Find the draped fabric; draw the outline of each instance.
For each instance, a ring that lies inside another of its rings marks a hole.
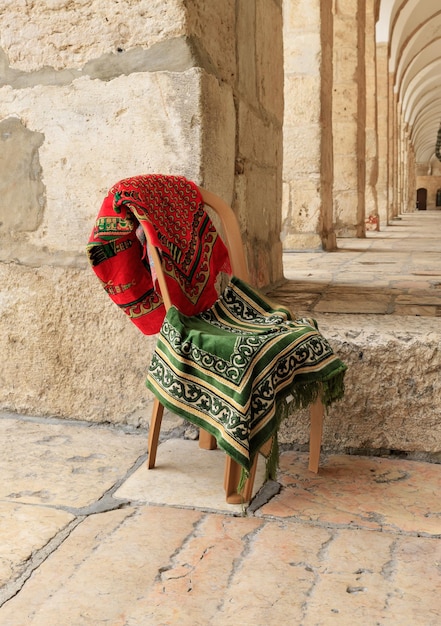
[[[193,315],[211,306],[218,296],[215,286],[218,272],[231,273],[227,250],[204,209],[204,204],[199,189],[195,184],[181,176],[145,175],[122,180],[111,188],[101,207],[87,246],[87,252],[92,267],[110,297],[130,318],[144,334],[154,334],[159,331],[165,316],[165,309],[149,257],[143,229],[147,230],[153,245],[160,250],[163,269],[171,300],[184,314]]]
[[[195,184],[179,176],[145,175],[122,180],[111,188],[101,207],[87,246],[88,255],[93,269],[111,298],[145,334],[159,333],[146,384],[163,405],[214,435],[220,448],[240,464],[246,475],[260,447],[272,437],[276,443],[281,417],[295,408],[308,405],[319,396],[326,405],[341,397],[346,366],[336,356],[313,319],[294,319],[289,310],[268,300],[234,275],[219,298],[216,288],[219,272],[231,273],[227,250],[205,211],[201,193]],[[160,254],[161,264],[173,306],[166,312],[149,257],[145,234]],[[277,465],[274,461],[277,447],[273,446],[272,469]]]
[[[290,311],[269,301],[245,283],[233,277],[221,296],[209,309],[191,318],[187,317],[174,306],[169,310],[163,323],[148,375],[147,385],[164,405],[215,436],[218,445],[248,472],[255,455],[263,444],[276,433],[283,413],[288,411],[290,402],[294,407],[306,406],[320,395],[326,406],[343,395],[343,380],[346,367],[335,355],[327,340],[321,335],[313,318],[293,319]]]

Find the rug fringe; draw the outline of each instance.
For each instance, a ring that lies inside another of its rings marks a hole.
[[[270,452],[266,460],[266,480],[276,480],[279,464],[280,452],[278,438],[279,429],[283,420],[297,410],[306,408],[315,402],[319,397],[326,408],[343,397],[344,393],[344,379],[346,368],[333,376],[329,380],[312,383],[298,384],[293,384],[284,397],[278,403],[276,414],[276,426],[274,430],[272,444]],[[242,491],[249,474],[243,467],[238,487],[238,494]]]

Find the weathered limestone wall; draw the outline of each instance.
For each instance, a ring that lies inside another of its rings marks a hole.
[[[143,383],[155,339],[142,335],[112,303],[87,265],[84,248],[106,189],[121,178],[142,173],[180,173],[212,189],[237,206],[244,233],[253,277],[261,285],[281,279],[280,223],[283,96],[281,9],[279,0],[261,0],[248,4],[233,0],[222,2],[145,0],[110,3],[103,0],[10,3],[0,14],[0,277],[0,344],[3,348],[0,369],[0,408],[32,414],[115,422],[146,422],[150,416],[142,411],[149,397]]]

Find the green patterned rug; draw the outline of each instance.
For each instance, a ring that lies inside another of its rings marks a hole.
[[[289,310],[266,299],[245,283],[234,277],[221,296],[211,308],[196,316],[187,317],[173,307],[167,312],[152,360],[146,384],[166,407],[215,436],[218,445],[248,472],[256,453],[265,442],[276,434],[282,418],[296,408],[308,406],[319,394],[326,405],[342,397],[344,389],[343,382],[346,366],[334,353],[328,342],[319,332],[313,319],[293,319]]]

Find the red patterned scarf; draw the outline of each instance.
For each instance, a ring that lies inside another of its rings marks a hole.
[[[159,331],[165,316],[165,308],[150,264],[145,238],[139,235],[141,225],[160,252],[164,272],[172,303],[185,315],[194,315],[212,306],[218,296],[215,286],[217,275],[221,272],[231,273],[227,250],[204,209],[204,202],[197,186],[183,177],[158,175],[145,175],[122,180],[112,187],[104,200],[86,249],[93,269],[111,298],[131,319],[144,334],[153,334]]]

